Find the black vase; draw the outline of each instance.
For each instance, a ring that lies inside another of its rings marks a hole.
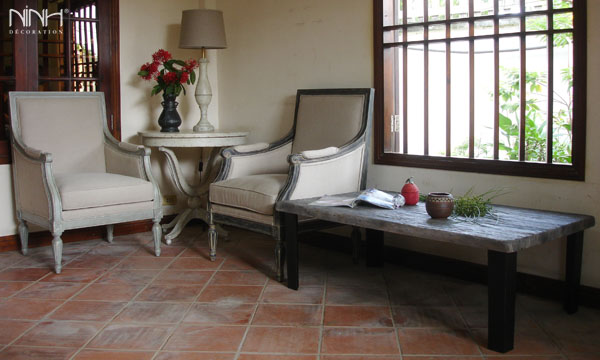
[[[179,132],[178,127],[181,125],[182,121],[177,111],[178,102],[176,102],[176,96],[171,94],[172,95],[163,94],[163,102],[161,102],[163,109],[159,117],[158,122],[161,128],[160,132]]]

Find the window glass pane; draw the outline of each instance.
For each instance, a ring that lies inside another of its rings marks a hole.
[[[501,34],[504,33],[511,33],[520,32],[520,18],[516,17],[514,17],[509,18],[503,18],[499,20],[499,31]]]
[[[438,24],[434,25],[430,25],[429,28],[429,33],[428,35],[429,39],[433,40],[438,39],[444,39],[446,36],[446,25],[442,24]]]
[[[408,123],[408,153],[420,155],[424,153],[424,89],[424,49],[423,45],[412,45],[408,47],[408,61],[407,65],[409,70],[407,76],[408,86],[407,99],[408,111],[407,115]]]
[[[494,33],[494,24],[493,20],[482,20],[478,21],[474,21],[474,26],[475,27],[474,32],[475,36],[486,35],[490,35]]]
[[[402,18],[401,13],[398,20],[397,13],[398,8],[400,0],[383,0],[383,26],[390,26],[400,24],[402,23]]]
[[[571,8],[573,7],[573,0],[553,0],[553,7],[554,9]]]
[[[510,37],[499,39],[500,51],[500,79],[499,98],[500,104],[499,135],[499,155],[501,160],[519,160],[519,136],[520,114],[520,43],[519,37]]]
[[[71,16],[74,18],[97,19],[96,1],[90,0],[85,1],[76,1],[78,2],[71,1],[71,5],[77,4],[75,5],[77,6],[71,9]]]
[[[469,36],[469,26],[468,22],[457,22],[451,24],[451,36],[452,38],[461,37],[465,37]]]
[[[499,14],[506,14],[519,13],[521,12],[520,5],[520,0],[498,0],[499,6]]]
[[[398,30],[385,31],[383,34],[383,39],[384,43],[388,43],[399,42],[403,40],[403,39],[402,35],[403,31],[402,29],[396,29]]]
[[[407,9],[407,24],[414,23],[422,23],[424,16],[424,0],[406,0]]]
[[[453,19],[460,18],[464,18],[468,17],[469,4],[469,0],[451,0],[450,13],[450,18]]]
[[[475,87],[474,91],[475,101],[475,123],[474,154],[475,158],[484,158],[489,159],[493,158],[494,128],[494,43],[492,39],[475,40]]]
[[[395,24],[404,24],[403,20],[405,9],[406,4],[405,4],[404,0],[395,0],[394,3],[394,8],[393,10],[396,15],[395,16]]]
[[[404,121],[403,104],[403,98],[404,90],[403,85],[405,80],[403,74],[404,57],[403,59],[404,50],[403,46],[395,49],[397,62],[395,76],[396,81],[395,92],[396,96],[394,113],[396,117],[396,121],[397,125],[395,130],[394,137],[392,140],[392,144],[397,152],[403,153],[403,131],[404,133],[403,125]]]
[[[0,5],[0,76],[10,76],[14,75],[13,39],[14,35],[9,34],[10,29],[8,19],[8,12],[13,6],[12,1],[3,1]]]
[[[542,15],[540,16],[530,16],[526,18],[526,31],[536,31],[547,30],[548,28],[548,20],[546,15]]]
[[[527,12],[532,11],[536,11],[547,10],[547,0],[526,0],[525,3],[525,9]]]
[[[572,29],[573,27],[573,14],[569,12],[569,13],[554,14],[553,17],[553,28],[556,29]]]
[[[401,107],[401,101],[397,96],[396,89],[402,83],[395,78],[398,75],[402,76],[401,72],[397,71],[396,69],[398,65],[398,53],[401,57],[402,52],[401,48],[385,48],[383,52],[383,60],[385,65],[383,68],[383,84],[384,90],[389,96],[385,102],[384,100],[384,115],[383,119],[384,123],[385,134],[389,134],[384,139],[383,144],[385,152],[397,152],[395,141],[395,132],[392,121],[392,117],[397,116],[398,112],[397,108]]]
[[[419,41],[424,39],[424,27],[422,26],[412,26],[407,28],[407,40],[410,41]]]
[[[553,120],[553,163],[572,163],[571,155],[573,103],[573,56],[572,33],[565,34],[555,34],[554,43],[554,63]]]
[[[435,0],[433,1],[429,1],[428,13],[429,17],[429,21],[444,20],[445,20],[446,6],[446,0]],[[452,0],[447,0],[450,1]]]
[[[429,140],[429,155],[434,156],[446,156],[446,47],[445,43],[433,43],[429,45]]]
[[[97,29],[97,23],[90,21],[73,21],[73,38],[74,46],[72,58],[72,73],[74,77],[98,77],[98,52]]]
[[[469,140],[469,100],[470,96],[469,81],[469,43],[465,40],[451,43],[451,138],[452,156],[467,157],[469,152],[468,146]]]
[[[72,86],[72,91],[79,92],[93,92],[97,91],[97,82],[95,81],[73,81]]]
[[[548,58],[547,42],[544,36],[528,36],[526,39],[526,87],[527,91],[526,96],[526,113],[525,144],[526,160],[534,162],[545,162],[547,158],[546,154],[547,128],[548,90],[547,86]]]
[[[474,15],[477,16],[482,16],[493,15],[494,11],[494,0],[474,0]]]

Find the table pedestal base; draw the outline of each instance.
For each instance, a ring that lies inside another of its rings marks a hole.
[[[162,226],[164,231],[172,229],[169,233],[165,235],[165,241],[167,245],[171,245],[173,240],[180,235],[185,226],[193,219],[199,219],[208,224],[209,214],[207,210],[202,207],[203,203],[202,198],[208,197],[208,191],[211,180],[210,175],[216,158],[219,152],[220,148],[213,148],[209,157],[204,179],[196,186],[192,186],[188,184],[184,177],[177,158],[174,152],[164,147],[159,147],[159,151],[163,152],[166,156],[170,176],[179,191],[187,197],[187,209],[176,216],[174,220]],[[216,227],[221,236],[227,237],[228,233],[220,227]]]

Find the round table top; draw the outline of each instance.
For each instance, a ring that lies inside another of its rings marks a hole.
[[[142,138],[142,144],[146,146],[155,147],[163,146],[166,147],[219,147],[240,145],[246,143],[246,138],[249,132],[194,132],[191,130],[182,130],[179,132],[169,133],[157,131],[142,131],[137,133]]]

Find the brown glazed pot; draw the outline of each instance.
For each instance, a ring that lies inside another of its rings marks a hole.
[[[450,193],[440,192],[433,192],[428,194],[426,202],[426,211],[432,218],[437,219],[443,219],[449,217],[452,213],[454,206],[454,201],[453,197]]]

